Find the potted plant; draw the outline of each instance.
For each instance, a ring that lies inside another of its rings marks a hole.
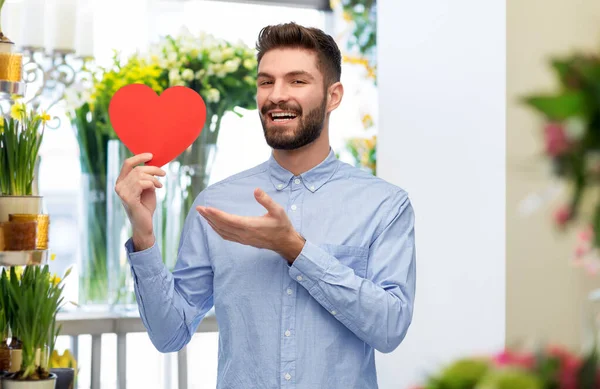
[[[68,349],[66,349],[61,356],[55,349],[50,358],[50,372],[57,375],[56,388],[54,389],[73,389],[76,385],[76,375],[78,371],[76,359]]]
[[[16,318],[15,322],[22,345],[22,363],[16,372],[3,376],[3,389],[55,389],[57,375],[50,372],[49,362],[55,346],[56,339],[61,329],[56,327],[56,316],[63,303],[63,298],[62,294],[64,286],[62,281],[59,277],[50,274],[48,265],[25,267],[19,280],[14,266],[9,269],[3,269],[0,281],[9,293],[8,298],[11,303],[11,313]],[[65,275],[65,278],[70,272],[70,268]]]
[[[42,196],[34,194],[33,184],[39,149],[42,141],[46,124],[50,117],[47,113],[38,114],[33,110],[28,108],[17,96],[13,96],[13,103],[10,114],[4,116],[0,122],[0,222],[5,222],[9,220],[9,214],[40,214],[42,210]]]

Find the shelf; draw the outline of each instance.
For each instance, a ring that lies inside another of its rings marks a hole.
[[[47,263],[48,257],[48,250],[32,250],[30,251],[0,251],[0,266],[15,266],[38,265],[42,265]]]

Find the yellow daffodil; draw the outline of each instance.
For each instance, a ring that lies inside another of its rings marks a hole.
[[[23,120],[23,119],[26,115],[26,106],[22,103],[15,103],[11,108],[11,117],[15,120]]]
[[[365,129],[369,128],[369,127],[373,126],[373,119],[371,115],[369,114],[365,114],[362,119],[362,122]]]
[[[56,258],[56,254],[54,253],[52,253],[50,259],[52,261],[54,261]]]
[[[56,286],[61,282],[61,278],[57,275],[56,274],[52,276],[50,280],[54,286]]]
[[[49,121],[51,120],[51,119],[50,115],[46,112],[42,112],[42,114],[40,116],[42,123],[45,124]]]

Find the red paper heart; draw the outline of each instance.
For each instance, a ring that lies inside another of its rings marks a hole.
[[[196,140],[203,128],[206,118],[206,106],[201,96],[192,89],[181,86],[167,88],[159,97],[151,87],[141,84],[130,84],[119,89],[113,96],[109,105],[109,115],[111,123],[118,137],[133,154],[152,153],[154,157],[145,164],[161,167],[178,156]]]

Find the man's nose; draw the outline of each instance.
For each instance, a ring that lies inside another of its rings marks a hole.
[[[287,89],[283,83],[275,82],[272,89],[270,94],[269,95],[269,99],[272,103],[277,104],[287,101],[289,98],[289,94]]]

